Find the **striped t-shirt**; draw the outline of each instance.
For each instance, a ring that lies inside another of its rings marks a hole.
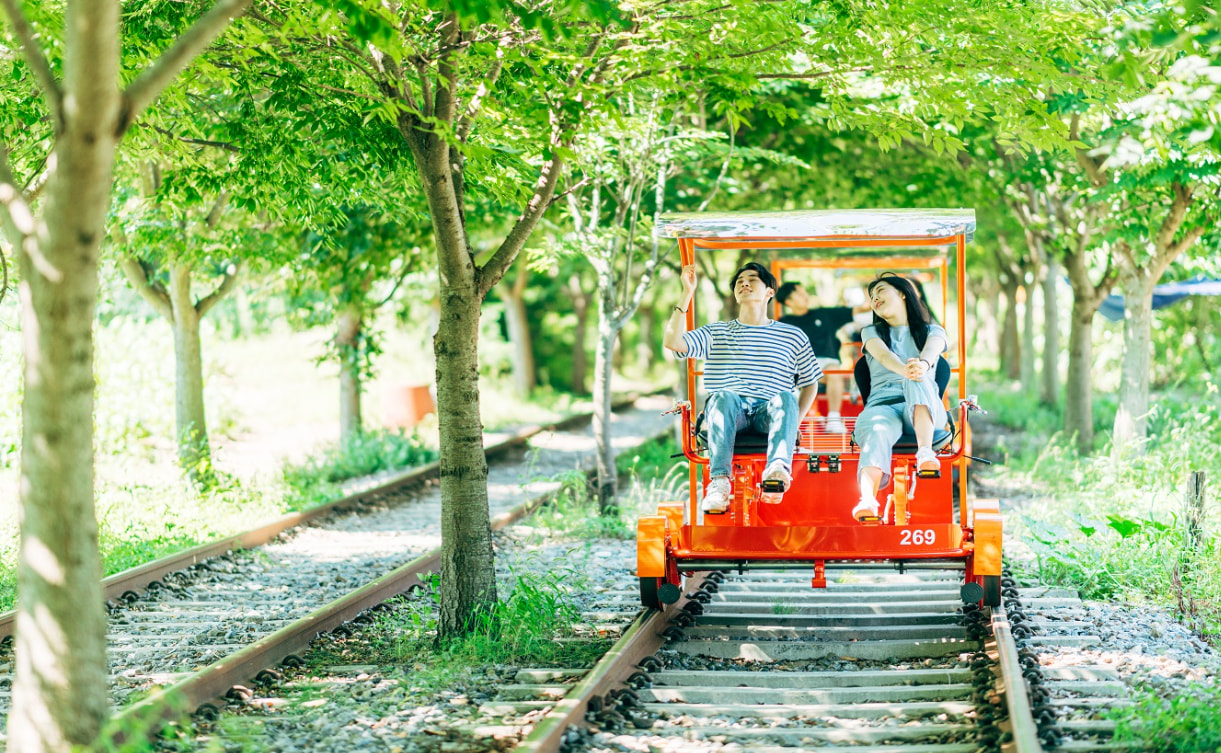
[[[768,399],[780,393],[815,384],[823,375],[805,333],[799,328],[776,321],[752,327],[734,320],[713,322],[683,334],[687,354],[675,354],[679,358],[697,358],[705,360],[703,379],[705,392],[728,391],[739,395]]]

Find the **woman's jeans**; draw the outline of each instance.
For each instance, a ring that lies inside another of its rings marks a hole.
[[[710,477],[730,477],[733,451],[737,432],[748,427],[767,435],[767,459],[769,464],[780,459],[790,472],[800,420],[796,396],[791,392],[783,392],[767,400],[728,392],[716,392],[709,395],[705,408],[710,456]]]
[[[883,471],[882,486],[889,483],[894,445],[905,432],[914,434],[914,408],[923,404],[929,411],[934,429],[943,427],[947,420],[946,410],[933,380],[919,381],[904,379],[903,384],[903,401],[888,405],[874,403],[866,406],[855,422],[854,440],[860,447],[859,463],[858,468],[875,467]]]

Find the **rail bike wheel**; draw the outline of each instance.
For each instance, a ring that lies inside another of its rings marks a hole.
[[[981,577],[984,591],[983,602],[985,606],[993,607],[1001,605],[1001,579],[999,575],[986,575]]]
[[[662,609],[667,605],[678,601],[681,596],[681,587],[677,584],[668,582],[666,578],[656,577],[639,577],[641,602],[644,607]]]
[[[648,608],[654,608],[659,609],[663,606],[659,598],[658,593],[660,586],[664,582],[662,578],[656,577],[639,577],[640,598],[642,605]]]

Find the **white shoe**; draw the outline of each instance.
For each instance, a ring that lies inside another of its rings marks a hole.
[[[792,478],[790,472],[785,466],[782,460],[779,459],[772,462],[764,471],[761,479],[763,482],[774,481],[780,482],[782,488],[781,492],[787,491],[791,484]]]
[[[915,457],[918,471],[931,472],[940,472],[940,462],[935,453],[931,448],[928,447],[918,448]]]
[[[713,514],[722,514],[728,510],[731,499],[731,486],[728,478],[722,477],[717,477],[710,480],[706,487],[701,507],[703,512]]]
[[[877,501],[873,499],[861,499],[853,509],[851,513],[852,517],[859,522],[863,522],[867,518],[873,518],[875,519],[879,517],[879,505]]]
[[[824,431],[828,434],[842,434],[846,433],[846,428],[840,416],[829,416],[826,420]]]

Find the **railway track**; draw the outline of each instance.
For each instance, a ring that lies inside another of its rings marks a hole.
[[[785,573],[714,574],[693,580],[701,587],[680,605],[643,615],[599,666],[590,671],[516,749],[520,753],[537,751],[716,750],[733,744],[752,751],[839,750],[848,745],[856,753],[966,753],[994,750],[1034,753],[1053,748],[1070,751],[1110,750],[1111,723],[1088,718],[1121,700],[1124,686],[1100,668],[1073,658],[1073,650],[1096,642],[1070,614],[1081,603],[1072,596],[1050,589],[1019,589],[1009,580],[1005,589],[1013,611],[964,608],[959,599],[960,572],[951,570],[896,573],[882,567],[830,569],[827,590],[811,590],[807,578]],[[554,683],[535,685],[535,698],[554,697],[560,690]],[[578,733],[568,726],[578,714],[591,724],[592,732]],[[626,678],[626,683],[607,690],[607,677]],[[522,686],[513,686],[514,698],[527,698]],[[1066,666],[1047,661],[1050,652]],[[1025,612],[1017,598],[1026,595]]]
[[[410,588],[435,568],[440,546],[440,492],[424,469],[308,514],[288,516],[274,524],[107,579],[107,593],[112,596],[109,640],[113,701],[122,706],[137,694],[144,698],[126,708],[123,715],[143,719],[173,715],[223,696],[242,697],[254,677],[276,678],[279,663],[290,662],[320,633],[340,627],[363,612]],[[518,519],[558,488],[555,475],[591,465],[594,446],[588,428],[574,429],[573,421],[520,434],[489,450],[489,505],[496,528]],[[641,398],[637,406],[619,411],[611,425],[618,449],[634,446],[668,429],[672,421],[659,415],[669,402],[664,398]],[[0,653],[0,714],[7,715],[10,701],[12,654],[8,644]],[[240,545],[256,549],[224,552]]]

